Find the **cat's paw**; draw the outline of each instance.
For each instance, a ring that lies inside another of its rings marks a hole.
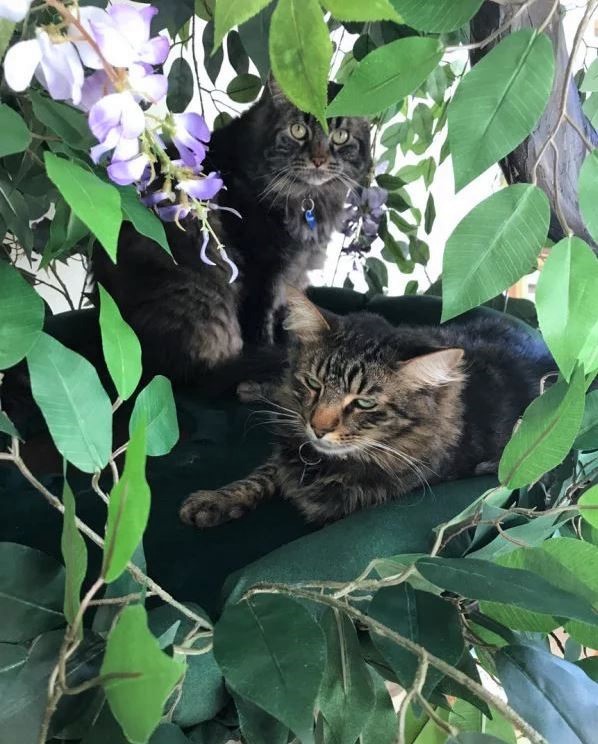
[[[180,519],[185,523],[200,529],[214,527],[242,516],[244,512],[240,507],[230,504],[230,500],[219,491],[198,491],[187,498],[183,503],[179,512]]]
[[[237,386],[237,396],[241,402],[246,403],[255,402],[263,398],[263,389],[260,383],[252,381],[244,381]]]

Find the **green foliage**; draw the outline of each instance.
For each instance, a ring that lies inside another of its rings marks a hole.
[[[415,91],[437,65],[441,58],[442,51],[437,40],[429,38],[409,37],[394,42],[372,52],[359,63],[341,91],[327,109],[327,116],[353,116],[378,114]]]
[[[61,542],[61,550],[65,566],[64,615],[68,623],[72,625],[77,617],[80,607],[81,588],[87,572],[87,551],[85,542],[76,524],[75,497],[65,477],[63,489],[63,498],[64,512]],[[80,640],[83,635],[83,626],[79,624],[76,634]]]
[[[598,198],[598,149],[595,149],[587,155],[580,171],[578,188],[579,204],[580,211],[587,228],[594,240],[598,240],[598,218],[596,215],[595,205]]]
[[[416,29],[427,32],[446,32],[458,29],[474,16],[484,0],[427,0],[423,3],[418,0],[392,0],[393,4],[407,24]]]
[[[595,485],[583,493],[578,502],[580,509],[580,511],[585,520],[594,527],[598,528],[598,485]]]
[[[499,477],[501,482],[511,488],[517,488],[534,482],[546,472],[560,464],[572,447],[583,417],[585,385],[583,371],[577,367],[569,384],[562,380],[558,382],[530,404],[526,410],[519,426],[503,452],[499,466]]]
[[[232,100],[239,103],[248,103],[256,99],[262,87],[262,83],[259,77],[252,74],[240,74],[230,82],[227,88],[227,93]]]
[[[397,719],[392,702],[387,689],[382,678],[376,672],[370,672],[374,689],[375,701],[372,707],[371,714],[361,736],[361,744],[395,744],[397,732]]]
[[[598,389],[586,395],[584,414],[581,425],[574,444],[574,449],[598,449]]]
[[[193,97],[194,89],[194,83],[193,74],[190,65],[183,57],[179,57],[173,63],[168,75],[168,89],[167,104],[168,110],[174,113],[184,112],[191,101]]]
[[[2,300],[2,321],[0,325],[0,370],[11,367],[23,359],[35,344],[40,336],[44,319],[44,305],[42,300],[23,278],[15,268],[0,260],[0,296]]]
[[[369,720],[375,700],[374,688],[370,672],[361,657],[357,635],[352,622],[338,610],[328,609],[320,622],[327,640],[327,656],[326,669],[318,697],[318,706],[328,726],[333,733],[331,739],[339,744],[354,744]]]
[[[31,92],[32,109],[36,119],[46,127],[54,135],[61,139],[64,143],[75,150],[87,151],[93,143],[93,138],[90,132],[85,115],[72,107],[47,97],[38,92]]]
[[[142,374],[141,357],[141,347],[135,333],[124,320],[115,302],[102,286],[98,284],[100,300],[100,315],[99,320],[102,338],[102,343],[105,361],[118,394],[121,399],[126,400],[132,395],[138,384]]]
[[[390,0],[371,0],[365,4],[360,0],[320,0],[323,7],[339,20],[344,21],[370,21],[385,20],[394,21],[398,23],[402,22],[401,18],[393,7]]]
[[[317,0],[279,0],[272,17],[270,32],[270,57],[273,73],[284,92],[293,103],[303,110],[314,115],[326,129],[327,84],[332,52],[332,43]]]
[[[547,234],[550,212],[548,201],[543,191],[531,185],[518,184],[499,191],[478,204],[458,225],[447,242],[443,260],[443,321],[450,319],[494,297],[531,271]]]
[[[122,220],[120,195],[117,188],[103,181],[93,173],[72,162],[63,159],[46,151],[45,160],[48,177],[56,186],[73,211],[97,238],[113,261],[116,261],[117,240]]]
[[[108,639],[101,671],[103,677],[109,675],[113,677],[103,685],[112,712],[120,724],[128,740],[133,744],[145,744],[161,719],[164,706],[175,685],[184,672],[184,664],[169,657],[161,651],[155,638],[148,629],[146,611],[140,605],[125,607]]]
[[[543,112],[551,92],[554,75],[554,57],[551,43],[547,37],[532,30],[525,29],[509,35],[474,67],[458,87],[448,109],[448,127],[457,190],[461,189],[490,166],[513,150],[532,131]]]
[[[119,191],[121,196],[121,203],[123,214],[123,219],[130,221],[138,232],[153,240],[161,246],[167,253],[171,254],[163,223],[159,220],[157,216],[141,203],[134,187],[130,186],[128,187],[119,187]]]
[[[218,48],[221,44],[224,37],[229,30],[244,23],[260,12],[264,8],[272,2],[272,0],[217,0],[215,8],[215,38],[214,49]]]
[[[523,646],[508,646],[498,651],[496,661],[499,678],[506,691],[510,705],[524,716],[548,742],[583,741],[593,741],[598,723],[598,712],[595,705],[598,686],[577,667],[539,648]]]
[[[312,741],[313,711],[325,668],[326,646],[322,630],[303,606],[294,600],[283,596],[271,596],[258,594],[238,604],[228,606],[214,629],[214,654],[231,689],[287,725],[306,744]]]
[[[149,515],[151,497],[150,490],[145,477],[146,449],[146,426],[144,421],[140,421],[135,428],[128,445],[122,477],[112,490],[109,501],[102,571],[103,578],[108,582],[112,582],[122,574],[140,542],[146,527]]]
[[[130,422],[129,431],[131,436],[139,424],[143,421],[146,427],[147,435],[147,455],[152,456],[161,456],[169,453],[177,442],[179,434],[176,409],[170,381],[163,376],[157,374],[141,392],[136,399]]]
[[[0,143],[0,157],[22,152],[27,149],[31,141],[31,134],[26,124],[20,115],[11,108],[5,104],[0,104],[0,126],[2,133],[2,139]]]
[[[65,459],[84,472],[91,473],[102,470],[108,463],[111,451],[112,433],[112,418],[111,403],[99,380],[96,370],[85,358],[67,348],[47,334],[42,332],[27,357],[33,395],[45,419],[57,449]]]
[[[65,583],[65,573],[63,567],[52,558],[32,548],[3,541],[0,545],[0,641],[4,643],[17,643],[30,640],[40,634],[58,627],[64,624],[62,605]]]
[[[598,353],[596,346],[598,339],[598,260],[587,244],[579,238],[572,236],[564,239],[553,247],[546,261],[538,283],[536,298],[539,324],[544,338],[565,379],[569,380],[578,360],[583,366],[587,375],[598,370]]]
[[[0,63],[4,56],[6,50],[9,44],[16,24],[5,19],[0,19]]]

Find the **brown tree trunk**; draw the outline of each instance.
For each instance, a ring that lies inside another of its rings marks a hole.
[[[567,73],[569,54],[560,15],[557,11],[545,31],[552,41],[555,50],[556,70],[555,82],[549,103],[534,132],[519,146],[500,163],[505,177],[510,184],[518,182],[531,182],[534,165],[543,146],[554,130],[561,116],[561,103],[564,86],[568,87],[566,113],[594,146],[598,146],[598,134],[582,111],[580,95],[574,81]],[[566,225],[576,234],[584,238],[598,251],[598,247],[592,240],[586,229],[580,214],[577,197],[579,171],[588,151],[584,142],[571,124],[563,120],[554,138],[557,154],[551,145],[545,150],[537,170],[537,183],[548,195],[552,210],[550,237],[556,241],[566,235]],[[486,1],[471,23],[472,42],[482,41],[517,14],[521,7],[521,3]],[[512,23],[506,34],[525,28],[539,28],[551,12],[554,0],[536,0]],[[495,42],[471,53],[472,64],[478,62],[503,37],[499,37]]]

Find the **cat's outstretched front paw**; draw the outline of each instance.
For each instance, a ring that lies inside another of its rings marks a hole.
[[[227,496],[218,491],[207,491],[203,490],[190,495],[183,503],[178,514],[183,522],[200,529],[213,527],[243,516],[243,510],[238,506],[231,504]]]

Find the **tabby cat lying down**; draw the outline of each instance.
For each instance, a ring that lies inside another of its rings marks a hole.
[[[294,340],[290,348],[288,369],[273,398],[278,438],[277,447],[271,458],[248,477],[214,491],[197,491],[183,503],[180,514],[183,521],[202,529],[238,518],[277,492],[296,505],[307,521],[322,523],[336,520],[357,510],[394,499],[418,486],[496,471],[501,453],[526,405],[539,393],[541,377],[555,367],[542,341],[507,321],[491,318],[439,327],[392,326],[379,316],[361,313],[338,317],[323,314],[300,293],[291,294],[287,326]]]

